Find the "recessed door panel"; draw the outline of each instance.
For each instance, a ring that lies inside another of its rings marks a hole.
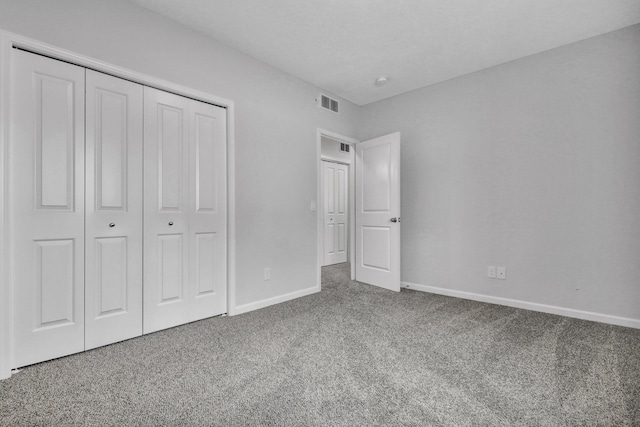
[[[212,212],[216,212],[216,191],[217,187],[216,178],[216,174],[214,168],[216,156],[215,149],[216,143],[215,132],[216,118],[199,114],[194,114],[195,124],[194,128],[195,134],[195,168],[196,180],[195,184],[196,208],[198,212],[208,211]]]
[[[111,238],[99,238],[95,240],[96,277],[94,282],[96,287],[96,318],[118,314],[123,314],[127,312],[127,241],[126,237],[115,237]]]
[[[35,272],[36,278],[37,296],[35,305],[37,316],[35,330],[45,328],[69,325],[74,323],[75,280],[74,273],[75,269],[74,244],[74,239],[65,239],[63,240],[36,241],[36,268]]]
[[[325,246],[325,251],[327,255],[333,255],[335,252],[336,239],[336,235],[335,224],[331,223],[327,223],[325,227],[325,238],[324,242]]]
[[[346,228],[347,228],[345,223],[342,223],[337,225],[338,228],[337,233],[337,243],[338,249],[337,247],[338,252],[343,253],[347,252],[346,251],[346,242],[347,244]]]
[[[86,125],[87,129],[86,152],[86,254],[85,258],[86,280],[86,335],[85,344],[88,349],[142,335],[142,167],[143,129],[142,125],[143,89],[140,85],[87,69],[86,94]]]
[[[347,186],[346,169],[341,168],[337,170],[337,180],[336,191],[337,193],[335,198],[337,202],[337,213],[342,215],[346,214],[347,201],[346,194],[347,190]]]
[[[380,145],[362,151],[362,183],[362,194],[361,204],[363,212],[389,212],[390,208],[390,184],[391,180],[389,159],[391,147],[388,145]]]
[[[39,128],[36,133],[36,150],[37,195],[39,202],[39,207],[46,209],[73,209],[73,189],[74,123],[74,82],[69,80],[51,77],[35,73],[34,77],[36,85],[36,124]]]
[[[159,236],[158,241],[159,254],[158,259],[158,292],[160,304],[182,300],[183,293],[182,289],[185,284],[183,280],[183,261],[182,250],[183,248],[182,235],[178,234],[176,235],[165,235]]]
[[[362,253],[362,265],[366,267],[378,269],[386,271],[390,271],[390,246],[391,242],[390,237],[391,231],[389,227],[378,227],[364,226],[362,229],[362,247],[360,248]],[[368,248],[381,248],[378,250],[368,250]]]
[[[356,225],[356,280],[396,291],[400,291],[400,179],[399,175],[400,161],[400,133],[395,133],[356,144]]]
[[[214,268],[216,256],[215,251],[216,233],[195,233],[196,245],[196,263],[195,268],[196,278],[196,297],[200,297],[208,294],[215,293],[217,286]]]
[[[336,168],[329,164],[326,166],[325,183],[325,192],[326,214],[335,214],[336,194]]]
[[[38,209],[73,209],[74,149],[75,140],[74,133],[75,108],[74,95],[76,89],[74,81],[40,74],[36,72],[33,76],[35,85],[36,139],[36,197]]]
[[[178,211],[181,209],[182,179],[182,164],[184,144],[185,144],[183,130],[183,111],[178,108],[174,108],[164,105],[157,105],[159,123],[158,144],[157,151],[158,155],[159,187],[159,194],[160,198],[159,202],[160,210],[171,211]]]
[[[84,350],[84,69],[65,63],[18,50],[12,50],[11,124],[10,212],[12,227],[13,326],[13,367],[20,367]]]
[[[111,209],[126,209],[127,193],[127,158],[128,140],[127,136],[128,122],[127,95],[96,88],[95,93],[96,98],[95,125],[95,154],[96,210]]]

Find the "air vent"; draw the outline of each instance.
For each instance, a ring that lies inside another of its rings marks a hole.
[[[351,151],[350,150],[350,148],[349,144],[341,143],[340,146],[340,151],[347,152]]]
[[[319,106],[330,111],[337,113],[339,113],[339,103],[338,101],[327,96],[323,94],[320,94],[320,101]]]

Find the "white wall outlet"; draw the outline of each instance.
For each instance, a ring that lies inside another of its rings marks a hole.
[[[487,269],[487,277],[492,278],[496,278],[496,267],[494,266],[488,266]]]
[[[497,270],[497,278],[502,280],[506,280],[506,267],[498,267]]]
[[[264,272],[263,276],[265,281],[266,281],[270,280],[271,274],[271,268],[264,268]]]
[[[310,203],[310,207],[311,211],[317,211],[317,204],[315,200],[312,200]]]

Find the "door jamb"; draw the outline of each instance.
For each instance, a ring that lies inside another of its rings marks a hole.
[[[355,185],[355,145],[359,140],[335,133],[318,127],[317,132],[317,230],[316,234],[317,244],[317,289],[321,290],[321,268],[323,261],[323,220],[322,161],[327,159],[322,159],[321,150],[321,141],[323,136],[347,144],[351,146],[351,156],[349,168],[349,248],[348,259],[350,263],[351,271],[351,280],[355,280]]]
[[[202,91],[177,84],[148,75],[110,64],[16,34],[0,30],[0,166],[2,170],[0,174],[0,380],[11,377],[11,372],[13,347],[12,326],[12,299],[10,233],[9,196],[8,185],[10,121],[10,88],[11,50],[15,47],[74,64],[179,95],[223,107],[227,109],[227,311],[229,315],[236,315],[236,282],[235,187],[235,132],[234,121],[235,109],[233,101]]]

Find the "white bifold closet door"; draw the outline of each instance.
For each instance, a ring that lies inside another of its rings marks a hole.
[[[14,50],[13,66],[11,152],[11,188],[14,302],[14,367],[24,366],[141,335],[142,329],[142,86],[110,76],[30,53]]]
[[[84,88],[85,69],[73,65],[13,49],[12,86],[11,100],[10,175],[14,344],[14,367],[24,366],[84,350],[84,106]]]
[[[144,200],[144,334],[226,312],[226,214],[226,109],[151,88],[145,87]]]
[[[143,175],[143,86],[91,70],[86,70],[86,167],[85,304],[85,350],[142,335],[142,263]]]
[[[13,314],[13,367],[25,366],[226,312],[227,260],[226,109],[181,97],[70,64],[12,48],[11,95],[10,176],[9,189],[12,256]]]

